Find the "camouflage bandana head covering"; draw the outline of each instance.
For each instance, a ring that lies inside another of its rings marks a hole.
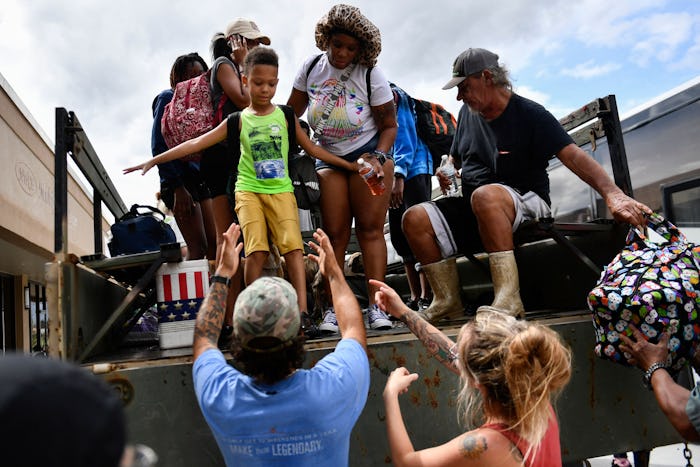
[[[300,327],[300,313],[297,302],[297,295],[290,283],[280,277],[261,277],[248,286],[239,294],[234,307],[233,324],[234,334],[244,349],[265,353],[277,351],[289,344],[294,337],[298,335]]]
[[[331,31],[335,28],[346,31],[362,42],[362,46],[357,58],[359,64],[369,67],[372,67],[376,65],[377,58],[381,51],[381,35],[379,29],[360,12],[359,8],[350,5],[342,4],[338,4],[333,6],[327,14],[322,17],[316,25],[315,34],[315,38],[317,47],[324,52],[328,50]]]

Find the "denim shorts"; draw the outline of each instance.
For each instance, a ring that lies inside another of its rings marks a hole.
[[[339,155],[337,156],[349,162],[354,162],[362,155],[366,153],[370,153],[375,150],[379,141],[379,133],[376,133],[373,138],[361,147],[345,155]],[[343,171],[347,170],[330,164],[318,159],[315,162],[316,171],[326,168],[330,168],[334,170]],[[393,160],[393,147],[386,156],[387,160]]]

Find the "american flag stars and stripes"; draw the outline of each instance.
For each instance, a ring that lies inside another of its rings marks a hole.
[[[164,265],[159,272],[156,282],[156,291],[158,306],[159,323],[164,323],[180,321],[194,320],[204,297],[205,293],[209,286],[208,266],[196,268],[188,267],[187,263],[196,263],[194,261]]]

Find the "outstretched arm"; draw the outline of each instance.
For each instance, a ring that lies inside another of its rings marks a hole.
[[[317,229],[313,235],[316,242],[310,242],[310,246],[316,251],[316,255],[309,255],[310,258],[318,263],[320,272],[329,282],[335,311],[340,333],[343,338],[351,338],[357,341],[366,349],[367,343],[364,322],[359,304],[354,294],[347,283],[343,272],[337,261],[328,236],[323,230]]]
[[[185,157],[191,154],[194,154],[226,139],[227,135],[227,121],[225,118],[219,125],[208,132],[200,136],[184,142],[168,150],[144,163],[124,169],[122,173],[127,174],[141,169],[142,174],[146,174],[153,166]]]
[[[375,299],[379,307],[406,324],[413,334],[417,336],[426,348],[428,352],[448,369],[459,376],[460,372],[457,364],[456,343],[422,317],[419,313],[407,307],[396,292],[390,287],[381,281],[370,279],[370,284],[378,288]]]
[[[195,361],[202,353],[211,348],[218,348],[217,343],[223,323],[228,291],[228,287],[224,284],[217,282],[211,284],[208,292],[201,305],[196,319],[193,344],[193,357]],[[240,253],[244,244],[237,242],[240,235],[240,226],[233,223],[223,235],[223,244],[220,259],[216,269],[215,275],[231,278],[237,271],[240,261]]]
[[[690,391],[675,382],[668,372],[664,368],[654,371],[651,377],[651,384],[657,403],[672,425],[682,437],[689,441],[700,441],[700,436],[691,422],[687,413],[686,409],[690,396]],[[630,324],[632,332],[632,339],[621,333],[620,337],[623,342],[619,348],[632,356],[630,362],[636,365],[645,372],[655,362],[665,363],[668,353],[668,334],[664,333],[657,344],[653,344],[647,341],[642,334],[634,325]]]
[[[296,132],[296,138],[298,143],[306,153],[313,157],[335,166],[343,168],[350,171],[357,171],[359,168],[357,163],[347,161],[329,152],[318,145],[313,143],[300,125],[298,118],[295,118]]]
[[[402,465],[406,456],[415,452],[414,447],[407,432],[402,415],[398,398],[400,394],[406,393],[410,384],[418,378],[418,373],[410,373],[405,367],[399,367],[390,374],[383,392],[383,397],[385,406],[387,434],[393,461],[395,465]]]
[[[625,195],[622,191],[607,174],[601,165],[575,144],[571,143],[563,148],[557,155],[564,165],[595,190],[602,196],[615,219],[621,222],[625,222],[643,229],[646,224],[644,214],[651,214],[652,210],[648,206]]]

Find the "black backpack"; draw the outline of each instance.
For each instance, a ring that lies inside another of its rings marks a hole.
[[[456,120],[452,114],[445,109],[441,105],[418,99],[413,99],[416,112],[416,126],[418,135],[428,147],[432,155],[434,171],[438,168],[443,154],[450,154],[450,152],[456,129]]]

